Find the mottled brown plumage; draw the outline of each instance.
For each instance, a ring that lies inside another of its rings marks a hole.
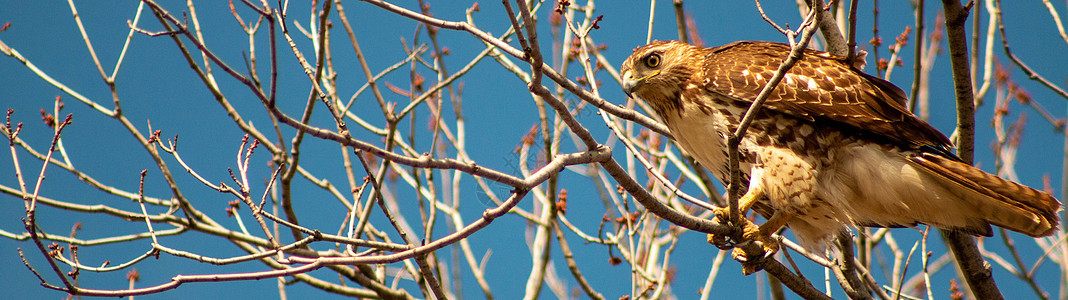
[[[775,212],[758,232],[747,230],[747,236],[762,242],[774,243],[765,237],[783,225],[789,226],[800,241],[810,248],[823,248],[826,241],[849,225],[894,227],[913,226],[919,223],[991,236],[991,224],[1036,237],[1048,235],[1056,228],[1060,203],[1048,194],[992,175],[964,163],[952,153],[950,140],[907,110],[905,93],[890,83],[858,71],[845,58],[807,49],[802,59],[794,66],[769,96],[740,145],[741,169],[748,188],[740,203],[743,213],[756,202],[767,203]],[[789,45],[767,42],[739,42],[708,49],[672,41],[653,43],[636,49],[621,67],[624,92],[649,104],[666,124],[679,146],[726,183],[728,176],[725,138],[734,131],[746,110],[789,53]]]

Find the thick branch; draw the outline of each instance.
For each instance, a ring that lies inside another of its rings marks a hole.
[[[947,35],[949,44],[950,58],[952,67],[957,108],[957,129],[958,133],[956,143],[958,156],[965,162],[972,163],[974,148],[974,116],[975,112],[970,75],[970,70],[965,26],[971,4],[965,9],[958,0],[943,0]],[[980,299],[1004,299],[992,277],[989,263],[983,260],[972,236],[965,233],[954,231],[942,231],[947,244],[952,251],[973,293]]]

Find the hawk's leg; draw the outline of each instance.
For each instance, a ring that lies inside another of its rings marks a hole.
[[[756,247],[745,246],[736,248],[732,251],[732,257],[736,260],[742,263],[744,275],[752,274],[762,268],[762,259],[769,257],[776,253],[779,249],[779,242],[771,236],[786,224],[793,216],[794,214],[778,211],[762,225],[757,226],[749,221],[743,229],[743,238],[748,241],[752,241]]]
[[[764,194],[760,189],[754,189],[744,194],[739,201],[739,211],[740,221],[744,224],[742,228],[746,228],[750,226],[757,227],[753,223],[744,217],[747,212]],[[727,250],[733,246],[728,244],[726,236],[719,235],[711,233],[707,235],[707,241],[711,244],[721,249]],[[713,211],[716,218],[720,223],[728,223],[730,212],[728,207],[717,208]]]

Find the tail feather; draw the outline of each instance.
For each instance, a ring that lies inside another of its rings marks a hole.
[[[1035,237],[1050,235],[1057,227],[1059,221],[1058,214],[1062,204],[1049,194],[1023,185],[1000,178],[967,164],[928,153],[910,157],[909,161],[921,167],[920,169],[935,177],[945,179],[948,183],[961,187],[977,196],[975,208],[986,222]]]

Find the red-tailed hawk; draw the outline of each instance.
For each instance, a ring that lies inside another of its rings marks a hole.
[[[991,175],[960,161],[951,151],[951,143],[945,136],[907,110],[905,93],[890,83],[856,70],[845,58],[807,49],[802,59],[789,71],[764,104],[740,144],[740,169],[748,189],[738,204],[743,215],[756,202],[766,202],[774,212],[763,226],[746,230],[746,237],[759,241],[771,252],[777,249],[769,236],[784,225],[789,227],[802,245],[815,249],[824,249],[827,241],[849,225],[889,227],[913,226],[919,223],[990,237],[992,224],[1035,237],[1050,235],[1057,226],[1060,203],[1049,194]],[[653,43],[636,49],[621,67],[624,92],[649,104],[669,129],[678,145],[725,183],[729,182],[726,139],[736,128],[751,103],[790,51],[789,45],[767,42],[738,42],[714,48],[702,48],[675,41]],[[722,219],[725,210],[716,212]]]

